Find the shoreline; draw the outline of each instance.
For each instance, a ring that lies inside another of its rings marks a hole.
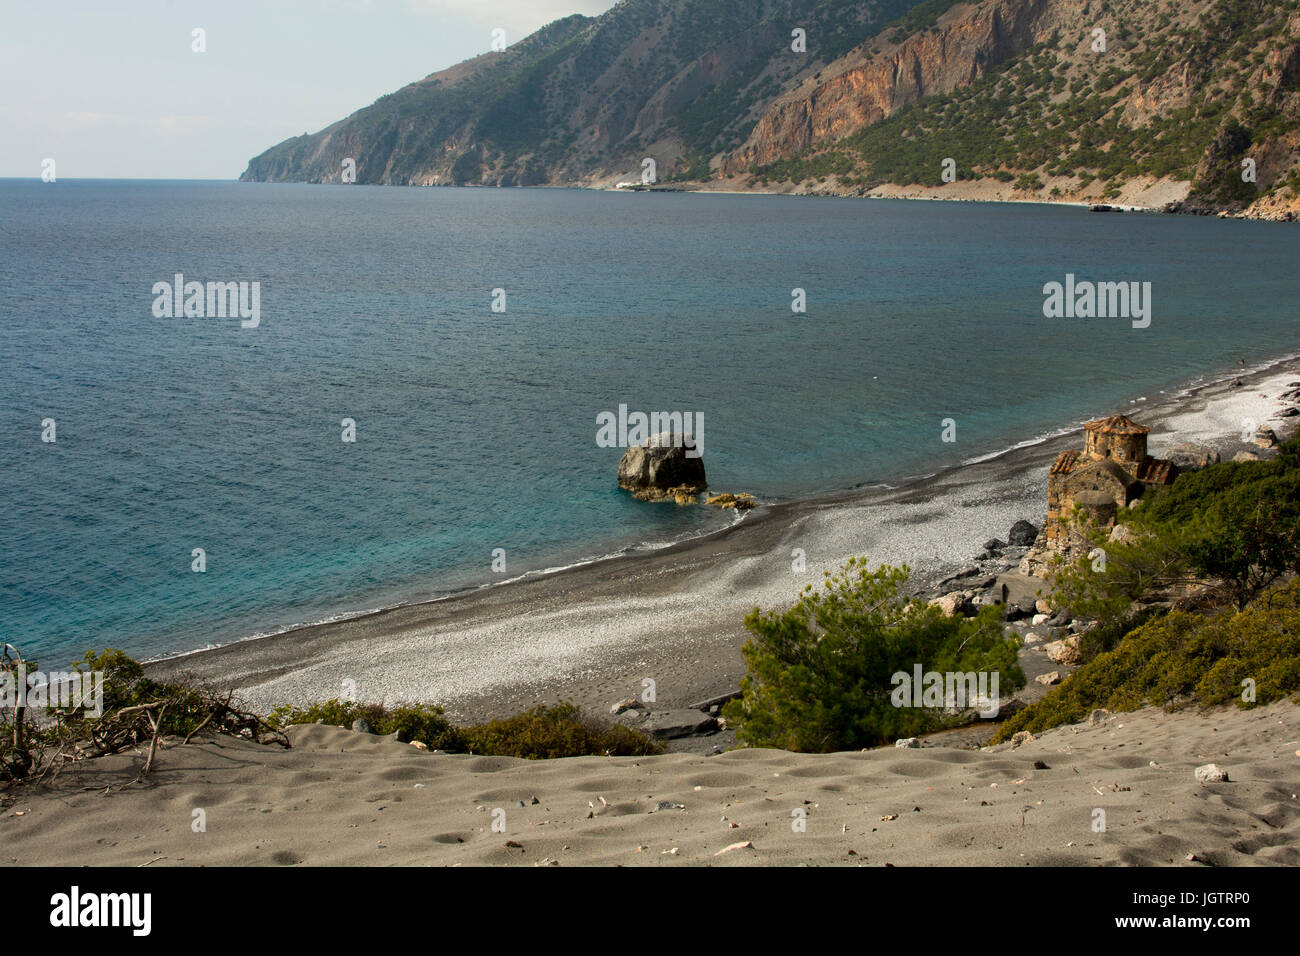
[[[754,511],[734,512],[734,520],[726,527],[686,533],[675,538],[616,547],[617,537],[596,543],[598,548],[605,543],[616,550],[585,554],[565,564],[553,565],[550,559],[509,578],[467,585],[434,597],[424,597],[357,610],[341,610],[318,619],[291,623],[268,630],[254,632],[183,651],[165,653],[141,659],[144,665],[163,664],[249,642],[274,638],[302,630],[347,622],[360,618],[470,597],[487,590],[563,574],[603,562],[638,558],[697,542],[725,532],[778,506],[795,504],[838,503],[847,496],[859,496],[877,492],[891,492],[943,477],[947,473],[974,465],[985,464],[1075,433],[1085,420],[1051,428],[1038,436],[964,458],[956,464],[943,466],[934,471],[864,480],[842,488],[820,491],[804,497],[776,497],[761,501]],[[1163,392],[1160,400],[1149,407],[1177,400],[1234,379],[1262,374],[1289,361],[1300,360],[1300,350],[1286,353],[1250,367],[1205,379],[1197,379]],[[1146,397],[1128,400],[1129,408],[1147,402]],[[568,553],[572,554],[578,549],[569,547]]]
[[[1040,524],[1046,511],[1046,467],[1060,450],[1080,444],[1077,423],[927,475],[758,506],[740,522],[665,546],[588,560],[557,570],[534,572],[436,599],[355,614],[146,662],[152,676],[185,674],[235,690],[253,705],[266,707],[339,697],[345,681],[353,681],[360,700],[422,700],[442,704],[454,718],[485,719],[565,698],[602,713],[612,701],[639,694],[642,676],[656,679],[660,706],[683,706],[733,690],[745,670],[738,651],[747,637],[742,618],[752,607],[788,604],[802,587],[853,554],[867,554],[872,563],[911,564],[913,591],[931,588],[947,573],[967,563],[986,537],[1003,537],[1016,519]],[[1277,411],[1275,379],[1300,376],[1295,350],[1259,366],[1189,383],[1152,401],[1132,400],[1120,407],[1151,427],[1152,453],[1160,457],[1173,442],[1197,441],[1231,452],[1246,446],[1222,436],[1236,429],[1247,405],[1261,424]],[[794,572],[790,556],[796,548],[806,552],[806,571]]]

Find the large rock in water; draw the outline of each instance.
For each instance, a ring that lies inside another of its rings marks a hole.
[[[708,487],[702,457],[690,457],[686,452],[695,450],[693,444],[684,444],[682,436],[675,436],[665,432],[651,437],[646,445],[628,447],[620,462],[617,475],[619,486],[643,500],[658,500],[697,495]]]

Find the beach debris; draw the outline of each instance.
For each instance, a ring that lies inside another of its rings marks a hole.
[[[1035,738],[1031,732],[1025,731],[1019,731],[1012,736],[1010,743],[1011,749],[1015,749],[1026,743],[1033,741]]]
[[[1051,767],[1045,762],[1041,760],[1035,760],[1033,764],[1033,769],[1040,770],[1047,770]]]
[[[920,747],[920,742],[918,738],[913,737],[901,738],[895,741],[895,747],[901,749],[912,749]]]
[[[1060,683],[1061,677],[1059,671],[1052,671],[1035,677],[1035,681],[1040,684],[1047,686],[1055,685]]]
[[[661,851],[661,855],[677,855],[679,851],[679,847],[671,847],[673,848]]]
[[[618,715],[631,710],[647,710],[645,706],[638,698],[629,698],[620,701],[611,706],[610,711],[610,715]]]
[[[720,856],[733,851],[744,849],[754,849],[752,841],[744,841],[732,844],[716,852],[714,856]]]
[[[1195,767],[1194,775],[1196,780],[1202,784],[1221,782],[1229,782],[1229,777],[1227,772],[1213,763]]]
[[[1089,727],[1094,727],[1104,723],[1106,719],[1111,716],[1111,710],[1102,708],[1092,710],[1089,716],[1088,723]]]
[[[539,805],[541,800],[535,795],[531,797],[530,804],[533,805]]]
[[[419,740],[412,740],[409,745],[414,748],[421,751],[428,751],[429,749],[428,745]]]
[[[653,812],[658,812],[670,810],[682,810],[686,809],[685,804],[677,803],[670,801],[659,801]]]
[[[888,814],[881,817],[880,820],[884,822],[892,821],[898,819],[899,813],[894,813],[892,814]]]
[[[692,709],[702,711],[716,716],[721,707],[732,700],[742,698],[742,691],[738,688],[726,693],[690,705]]]

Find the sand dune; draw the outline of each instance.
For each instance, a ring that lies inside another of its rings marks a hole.
[[[8,864],[207,865],[740,865],[771,864],[1184,865],[1300,865],[1300,708],[1287,701],[1253,710],[1167,713],[1153,708],[1049,732],[1021,746],[979,751],[940,746],[820,755],[758,749],[707,757],[679,754],[648,758],[581,758],[547,761],[431,754],[391,740],[324,726],[294,727],[291,751],[222,738],[164,749],[148,782],[106,792],[133,779],[143,754],[119,754],[68,770],[50,786],[26,791],[0,815],[0,861]],[[1228,771],[1230,782],[1200,785],[1193,768],[1211,761]],[[194,832],[195,810],[203,810],[207,832]],[[1097,809],[1105,811],[1106,831],[1093,832]],[[504,819],[504,832],[493,832],[493,819]],[[804,833],[792,825],[806,813]]]

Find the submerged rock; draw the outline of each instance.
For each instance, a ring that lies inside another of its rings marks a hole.
[[[725,493],[707,497],[704,504],[724,509],[747,510],[755,506],[753,495],[746,493],[733,494],[729,493]]]
[[[619,464],[617,478],[619,486],[642,500],[652,501],[673,499],[681,503],[692,503],[697,495],[705,490],[707,483],[702,457],[698,457],[691,436],[673,435],[665,432],[654,436],[645,445],[628,447]]]

